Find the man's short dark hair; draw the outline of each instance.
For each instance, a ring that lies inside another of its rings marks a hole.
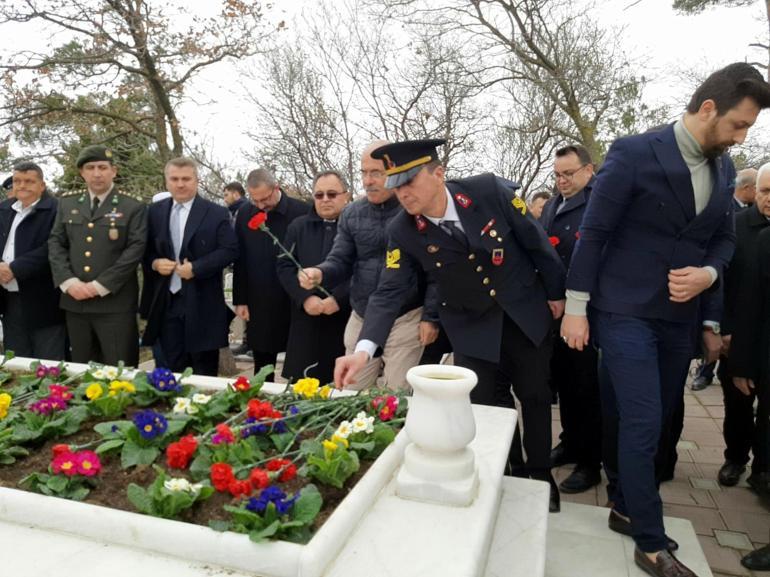
[[[551,198],[552,195],[548,191],[544,190],[539,190],[541,191],[536,192],[530,197],[529,201],[530,203],[536,201],[534,200],[543,199],[547,201]]]
[[[566,156],[570,154],[575,154],[583,165],[593,164],[589,151],[583,146],[579,144],[573,144],[562,147],[556,150],[555,155],[557,158]]]
[[[693,114],[699,110],[704,101],[713,99],[719,116],[722,116],[737,105],[745,98],[751,98],[762,109],[770,107],[770,87],[758,70],[748,63],[738,62],[729,65],[712,73],[695,91],[687,107],[687,112]]]
[[[347,192],[349,188],[347,180],[340,171],[330,169],[318,173],[315,176],[312,183],[312,188],[314,188],[319,179],[326,176],[333,176],[337,178],[340,182],[343,188],[343,192]]]
[[[17,163],[13,166],[13,172],[35,172],[42,182],[44,180],[44,175],[42,170],[40,166],[33,162],[29,161],[25,161]]]
[[[245,196],[245,190],[243,186],[240,182],[234,181],[225,185],[223,188],[224,191],[230,191],[239,193],[241,196]]]

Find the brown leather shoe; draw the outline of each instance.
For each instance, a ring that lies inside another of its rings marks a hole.
[[[683,564],[671,553],[665,550],[658,553],[655,562],[651,561],[645,553],[636,548],[634,554],[635,563],[643,570],[654,577],[696,577],[698,576]]]
[[[608,520],[608,527],[615,532],[628,536],[632,536],[632,530],[631,523],[625,519],[612,508]],[[667,546],[667,550],[672,552],[678,550],[679,546],[677,542],[667,535],[666,534]]]

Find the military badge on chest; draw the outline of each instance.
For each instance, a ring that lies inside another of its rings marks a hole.
[[[123,213],[116,212],[113,208],[113,211],[105,215],[105,218],[109,219],[109,225],[108,238],[113,241],[119,240],[119,231],[116,225],[116,219],[123,218]]]
[[[492,249],[492,254],[491,261],[493,265],[497,266],[501,266],[504,261],[504,249],[500,248]]]

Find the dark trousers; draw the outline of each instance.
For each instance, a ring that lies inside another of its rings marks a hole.
[[[135,311],[116,313],[78,313],[66,310],[66,324],[72,352],[72,362],[85,363],[92,361],[109,365],[117,365],[121,360],[128,366],[137,367],[139,359],[139,339],[136,315]]]
[[[452,351],[452,345],[443,327],[439,327],[439,334],[436,340],[425,348],[418,365],[435,364],[439,364],[444,354],[451,353]]]
[[[159,338],[162,351],[169,368],[174,372],[183,372],[187,367],[191,367],[194,373],[200,375],[217,376],[219,353],[218,349],[203,351],[190,352],[186,350],[185,340],[185,315],[181,291],[174,295],[170,294],[164,313]]]
[[[66,352],[66,327],[64,323],[60,322],[43,327],[34,328],[29,325],[24,316],[21,304],[21,298],[18,292],[6,292],[6,309],[2,319],[4,347],[6,351],[13,351],[16,356],[40,359],[57,360],[64,360]]]
[[[548,384],[550,358],[553,341],[548,337],[539,345],[535,346],[509,317],[505,316],[499,364],[455,352],[455,365],[468,368],[477,373],[478,383],[470,395],[472,403],[486,405],[511,407],[514,403],[510,392],[512,384],[514,393],[521,403],[523,427],[523,443],[527,456],[526,469],[533,478],[544,479],[550,468],[551,430],[551,394]]]
[[[705,359],[701,359],[701,360],[696,373],[696,377],[700,376],[710,381],[713,380],[715,368],[718,361],[714,361],[710,363],[706,362]]]
[[[601,464],[602,429],[601,422],[601,405],[599,397],[598,366],[598,357],[596,349],[589,347],[581,351],[568,347],[556,333],[551,364],[551,388],[558,392],[561,423],[563,431],[560,438],[566,451],[573,457],[578,466],[599,470]]]
[[[255,374],[262,368],[268,365],[273,365],[274,367],[277,363],[277,352],[264,352],[253,350],[252,352],[254,364],[254,370]],[[266,382],[273,382],[275,373],[273,372],[266,376]]]
[[[767,470],[767,463],[764,459],[763,451],[758,450],[757,444],[760,440],[761,435],[757,430],[755,422],[754,403],[757,396],[756,389],[748,396],[744,395],[733,383],[728,361],[722,360],[717,371],[723,392],[724,406],[725,415],[723,425],[723,435],[726,445],[724,456],[726,460],[742,465],[749,463],[749,455],[753,448],[754,460],[752,466],[752,471],[761,472]]]
[[[682,400],[684,384],[692,355],[694,330],[690,324],[634,317],[592,310],[595,337],[601,350],[601,369],[606,375],[600,380],[603,420],[609,431],[617,430],[616,470],[612,470],[612,458],[607,459],[605,467],[611,486],[610,498],[619,514],[630,516],[634,541],[645,553],[664,550],[667,543],[663,526],[662,507],[655,472],[655,461],[660,440],[666,423],[670,423],[675,409]]]

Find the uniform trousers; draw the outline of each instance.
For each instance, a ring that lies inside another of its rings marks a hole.
[[[733,383],[728,360],[722,359],[717,370],[723,393],[725,412],[723,426],[723,435],[726,445],[724,453],[725,460],[741,465],[746,465],[749,461],[750,450],[753,454],[752,472],[762,472],[767,471],[767,463],[764,459],[764,455],[757,445],[761,440],[762,435],[755,422],[754,403],[757,396],[757,389],[752,390],[750,395],[744,395]]]
[[[25,318],[19,293],[8,291],[5,296],[6,304],[6,309],[2,319],[4,347],[6,351],[13,351],[16,356],[41,359],[56,360],[65,360],[67,331],[65,324],[61,322],[42,327],[32,328]]]
[[[667,542],[663,525],[662,508],[655,471],[655,462],[661,438],[668,438],[666,427],[670,425],[674,411],[683,398],[684,385],[692,356],[694,331],[691,323],[681,323],[635,317],[591,309],[595,340],[601,349],[600,383],[603,421],[607,432],[617,432],[615,447],[608,441],[606,451],[615,453],[605,456],[605,470],[609,480],[608,495],[618,513],[631,518],[633,539],[644,553],[665,550]],[[612,433],[605,433],[606,440]]]
[[[217,376],[219,353],[219,349],[191,352],[186,349],[185,310],[181,290],[175,294],[169,293],[163,316],[159,338],[162,350],[169,367],[173,372],[183,372],[188,366],[193,369],[194,374],[212,376]]]
[[[128,312],[110,313],[86,313],[66,311],[66,320],[67,330],[70,342],[73,362],[82,363],[93,361],[109,365],[117,365],[121,360],[128,366],[138,367],[139,355],[139,339],[136,312],[132,310]]]
[[[547,336],[540,345],[535,345],[508,316],[504,315],[502,340],[500,347],[500,362],[496,363],[455,352],[454,364],[474,370],[478,377],[478,383],[470,394],[471,402],[476,404],[511,407],[513,403],[510,391],[512,384],[513,392],[521,404],[522,412],[520,416],[523,423],[523,443],[526,454],[526,472],[534,478],[544,480],[548,478],[550,466],[551,434],[551,392],[548,385],[550,359],[552,348],[552,339]],[[512,456],[518,443],[514,441]]]

